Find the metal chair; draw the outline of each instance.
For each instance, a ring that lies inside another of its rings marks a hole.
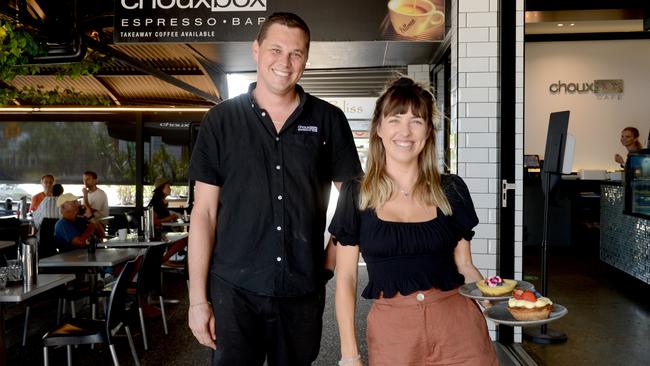
[[[159,302],[165,335],[168,335],[168,329],[164,304],[164,300],[162,295],[161,276],[161,260],[165,249],[164,245],[150,246],[145,253],[142,265],[138,277],[136,285],[136,295],[138,303],[138,311],[141,327],[144,346],[144,350],[148,350],[148,342],[144,320],[143,305],[147,302],[147,298],[151,295],[157,295]]]
[[[58,219],[48,218],[44,218],[41,224],[41,227],[39,231],[39,237],[38,252],[39,258],[45,258],[57,254],[54,232],[54,227]],[[31,311],[31,306],[27,305],[25,309],[25,317],[23,327],[22,346],[25,347],[26,345],[28,334],[28,327]],[[59,308],[57,311],[57,324],[60,324],[60,315],[63,298],[59,297]]]
[[[39,232],[39,247],[38,251],[39,255],[39,259],[45,258],[60,253],[55,236],[55,226],[58,219],[52,218],[44,218],[41,224]],[[60,324],[61,317],[66,311],[66,303],[70,303],[72,318],[76,317],[75,301],[89,296],[89,291],[74,291],[66,289],[59,293],[59,298],[57,314],[57,324]],[[28,308],[25,322],[24,333],[26,336],[27,328],[27,321],[29,313],[29,308]],[[25,341],[25,336],[23,339],[23,346]]]
[[[74,319],[70,322],[62,325],[47,333],[43,337],[43,346],[44,365],[49,366],[48,347],[59,346],[67,346],[67,360],[68,366],[72,364],[71,346],[85,344],[108,343],[114,365],[119,365],[112,331],[122,325],[124,326],[130,347],[132,356],[136,365],[140,365],[139,359],[136,352],[128,321],[129,310],[126,306],[127,290],[132,278],[136,259],[126,263],[121,272],[111,293],[106,316],[106,320]]]

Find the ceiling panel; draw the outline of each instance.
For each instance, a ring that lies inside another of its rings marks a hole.
[[[406,67],[392,67],[389,68],[349,69],[311,70],[307,70],[301,79],[300,83],[307,92],[319,97],[374,97],[379,95],[388,81],[396,77],[397,75],[406,73]]]
[[[103,79],[117,94],[123,98],[133,100],[153,99],[172,100],[201,100],[203,99],[189,92],[167,83],[152,76],[118,76],[116,77],[103,77]],[[177,78],[190,84],[212,95],[218,96],[219,94],[211,83],[204,76],[196,76],[178,75]]]
[[[72,90],[76,92],[80,92],[87,96],[97,97],[107,95],[107,91],[104,87],[95,77],[89,76],[84,76],[73,79],[69,77],[59,78],[54,75],[20,75],[7,83],[18,89],[26,88],[29,87],[40,88],[45,91],[49,91],[57,89],[61,91],[68,89]]]
[[[410,64],[430,64],[434,54],[440,44],[427,42],[397,42],[371,41],[369,42],[312,42],[310,47],[309,62],[308,68],[319,69],[360,68],[394,66],[406,66]],[[215,64],[226,73],[243,72],[250,72],[255,70],[255,65],[251,52],[251,42],[231,42],[229,43],[205,44],[195,44],[191,46],[194,50],[210,62]]]

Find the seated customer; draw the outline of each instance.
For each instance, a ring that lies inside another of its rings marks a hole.
[[[51,191],[55,180],[54,176],[50,174],[46,174],[41,177],[41,184],[43,188],[43,192],[38,193],[31,198],[30,211],[34,212],[37,210],[40,204],[46,196],[51,195]]]
[[[166,197],[170,195],[171,191],[171,184],[169,180],[163,177],[158,177],[155,182],[153,195],[149,203],[148,207],[153,207],[154,215],[154,225],[162,230],[162,223],[169,222],[174,222],[178,219],[178,215],[171,212],[168,208],[168,204]],[[188,242],[184,239],[171,244],[165,253],[162,259],[163,263],[168,261],[172,256],[185,248]]]
[[[82,188],[83,196],[83,203],[85,210],[84,216],[88,218],[94,217],[95,218],[103,218],[109,215],[109,207],[107,195],[104,191],[97,186],[98,177],[96,172],[90,171],[86,171],[83,175],[84,188]]]
[[[59,196],[63,193],[63,189],[62,185],[58,184],[54,184],[51,188],[50,192],[46,192],[46,195],[40,203],[37,209],[33,213],[33,219],[34,225],[38,231],[44,218],[55,218],[57,219],[61,217],[56,202]]]
[[[87,239],[93,234],[100,238],[104,236],[103,226],[93,218],[89,220],[81,217],[77,217],[80,205],[75,195],[68,193],[64,193],[57,200],[57,205],[60,209],[61,219],[58,220],[55,226],[55,236],[60,252],[63,252],[85,247]]]

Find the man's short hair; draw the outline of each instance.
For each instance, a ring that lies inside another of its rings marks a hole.
[[[307,49],[309,49],[310,41],[310,31],[308,26],[304,20],[297,15],[292,13],[286,12],[275,12],[269,16],[260,28],[257,35],[256,40],[260,45],[265,38],[271,25],[276,24],[280,24],[286,26],[290,28],[297,28],[301,29],[304,33],[306,37],[306,41]]]
[[[86,171],[82,174],[84,175],[88,175],[93,177],[93,179],[97,179],[97,173],[93,171]]]
[[[42,181],[46,178],[51,178],[53,180],[55,179],[53,175],[51,174],[46,174],[41,177],[41,181]]]

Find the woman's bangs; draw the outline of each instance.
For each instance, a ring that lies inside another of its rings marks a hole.
[[[428,119],[428,113],[426,103],[422,100],[418,94],[411,92],[404,93],[403,90],[396,90],[389,96],[384,104],[383,113],[383,117],[391,116],[401,114],[406,114],[410,110],[413,115],[424,119]]]

